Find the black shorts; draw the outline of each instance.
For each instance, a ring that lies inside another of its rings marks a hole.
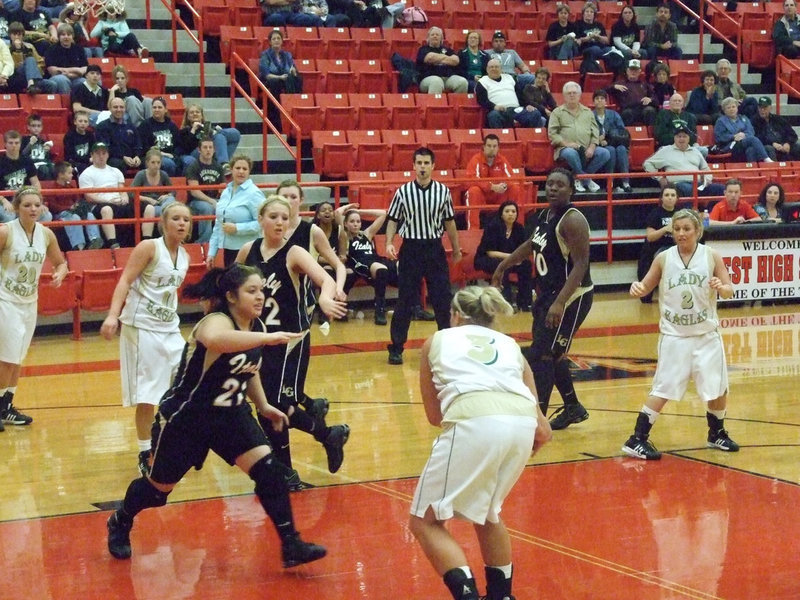
[[[397,276],[397,262],[383,257],[377,257],[368,264],[357,262],[352,268],[354,273],[370,282],[373,281],[371,270],[372,264],[377,263],[383,264],[389,271],[389,280],[390,282],[394,281],[396,284]]]
[[[195,405],[189,402],[168,420],[160,412],[156,417],[152,430],[153,463],[151,469],[151,476],[154,481],[164,484],[176,484],[193,466],[200,469],[209,450],[213,451],[229,464],[234,465],[237,458],[249,450],[259,446],[269,446],[269,441],[254,417],[251,405],[245,402],[236,407],[214,407]]]
[[[103,207],[107,206],[111,208],[113,212],[113,219],[133,218],[134,214],[133,207],[130,203],[125,205],[105,204],[94,204],[92,208],[92,212],[97,219],[102,219],[100,212]]]
[[[297,406],[304,395],[304,386],[310,359],[310,333],[306,335],[290,349],[288,345],[264,346],[260,374],[262,385],[269,404],[286,413],[290,406]]]
[[[537,359],[543,356],[561,357],[568,352],[574,336],[590,311],[593,300],[593,291],[588,291],[573,301],[566,309],[558,328],[550,328],[546,326],[546,315],[555,298],[538,298],[533,308],[532,344],[525,355],[531,359]]]

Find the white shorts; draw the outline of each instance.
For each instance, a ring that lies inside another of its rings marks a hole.
[[[36,325],[37,317],[37,302],[19,303],[4,300],[0,302],[0,361],[19,366],[25,358],[31,342]]]
[[[496,524],[504,500],[520,476],[531,454],[537,421],[535,417],[503,416],[475,417],[454,423],[439,435],[433,444],[431,455],[420,477],[411,506],[411,514],[423,518],[430,506],[436,519],[442,521],[457,516],[481,525],[488,521]]]
[[[122,324],[120,339],[120,359],[123,406],[134,406],[140,403],[158,405],[162,396],[169,388],[180,361],[181,355],[185,342],[180,332],[156,332],[137,328]]]
[[[658,361],[650,395],[669,400],[681,400],[685,393],[690,380],[694,379],[697,395],[706,403],[724,395],[728,389],[728,375],[722,338],[718,332],[710,332],[703,335],[686,337],[663,335],[659,336]]]

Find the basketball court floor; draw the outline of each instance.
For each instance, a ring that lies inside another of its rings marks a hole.
[[[0,600],[154,599],[373,599],[446,600],[450,596],[417,546],[406,525],[411,495],[437,430],[426,422],[418,391],[418,347],[434,330],[433,324],[413,322],[403,367],[386,365],[387,327],[373,326],[369,310],[365,319],[333,324],[328,337],[313,327],[314,352],[307,390],[313,395],[326,395],[332,402],[328,423],[349,422],[352,431],[340,473],[328,474],[323,448],[303,433],[292,432],[294,466],[315,488],[291,495],[297,524],[305,538],[327,546],[329,556],[315,563],[283,571],[277,537],[254,496],[250,478],[212,456],[200,472],[191,471],[174,491],[167,506],[141,513],[132,532],[133,559],[119,562],[106,553],[105,521],[137,472],[133,411],[120,407],[118,345],[89,332],[80,343],[60,335],[36,336],[14,402],[36,420],[30,428],[7,426],[0,439]],[[669,403],[650,437],[664,454],[662,461],[649,463],[622,456],[620,447],[630,433],[649,386],[656,359],[657,305],[643,305],[621,293],[600,294],[570,353],[579,397],[590,413],[589,420],[560,432],[534,457],[503,508],[515,555],[514,593],[518,600],[799,599],[800,479],[800,315],[796,305],[721,309],[731,384],[727,429],[743,449],[733,455],[705,448],[705,411],[691,391],[682,403]],[[471,526],[454,522],[453,531],[465,544],[482,590],[482,566]],[[526,343],[530,336],[530,313],[503,319],[499,328]]]

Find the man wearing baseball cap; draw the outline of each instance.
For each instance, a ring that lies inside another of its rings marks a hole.
[[[798,143],[798,137],[792,126],[782,117],[771,112],[772,106],[772,100],[765,95],[758,98],[758,114],[753,118],[752,123],[756,136],[763,144],[768,156],[774,160],[784,161],[800,159],[800,143]]]
[[[686,121],[677,120],[672,123],[673,128],[674,144],[663,146],[653,155],[644,161],[643,167],[646,172],[654,173],[662,170],[666,173],[656,178],[662,187],[669,183],[675,184],[681,197],[690,199],[694,194],[694,179],[691,173],[676,175],[667,175],[668,172],[708,171],[708,165],[705,159],[697,147],[692,146],[693,136],[689,125]],[[697,177],[697,196],[720,196],[724,194],[724,186],[712,182],[712,174]]]
[[[92,205],[92,212],[97,219],[129,218],[133,216],[132,208],[129,203],[128,195],[122,191],[124,180],[123,174],[119,169],[107,165],[109,154],[107,143],[95,142],[91,147],[91,165],[82,172],[79,177],[79,188],[119,188],[121,191],[88,192],[84,194],[85,200]],[[112,224],[102,224],[101,228],[110,248],[116,248],[120,246],[116,237],[116,227]]]
[[[628,61],[625,75],[607,90],[615,97],[620,110],[620,114],[626,126],[633,125],[653,125],[658,110],[652,85],[645,80],[641,78],[641,63],[639,59],[632,59]]]
[[[515,78],[517,91],[523,89],[525,85],[534,82],[535,78],[530,72],[530,69],[517,52],[506,48],[506,39],[503,32],[499,31],[495,31],[492,37],[492,49],[488,50],[489,58],[499,60],[502,73],[510,75]]]

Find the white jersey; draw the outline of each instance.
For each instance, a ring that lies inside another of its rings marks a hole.
[[[711,249],[702,244],[698,244],[696,250],[685,266],[676,245],[663,252],[664,258],[661,280],[659,284],[660,330],[662,334],[685,337],[702,335],[717,330],[719,323],[716,304],[717,292],[709,287],[709,281],[714,272],[714,259]]]
[[[42,225],[35,223],[33,233],[30,239],[18,219],[7,223],[8,234],[5,248],[0,255],[0,299],[20,303],[35,303],[38,298],[38,282],[47,251],[47,237],[45,229]]]
[[[489,328],[475,325],[464,325],[438,331],[433,337],[429,357],[434,382],[441,405],[441,411],[443,415],[460,395],[472,392],[506,392],[521,396],[536,406],[536,398],[522,381],[525,362],[517,342],[508,336]]]
[[[170,332],[179,330],[179,319],[177,315],[177,291],[184,279],[189,265],[188,253],[179,245],[176,259],[174,264],[163,238],[154,238],[155,253],[154,257],[130,287],[120,318],[121,323],[138,328],[154,331]]]

